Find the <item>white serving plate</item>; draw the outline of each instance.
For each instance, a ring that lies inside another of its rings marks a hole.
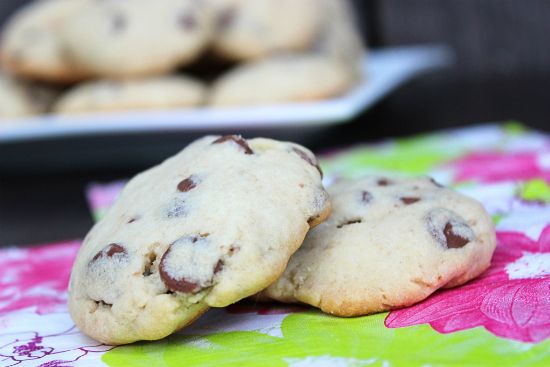
[[[190,132],[205,131],[217,129],[231,129],[293,127],[311,127],[344,123],[371,106],[388,93],[416,75],[427,70],[448,65],[452,60],[452,53],[444,46],[416,46],[373,50],[365,55],[362,66],[362,80],[353,90],[341,97],[317,102],[273,105],[257,107],[178,109],[169,110],[131,111],[71,116],[46,115],[10,121],[3,121],[0,125],[0,144],[10,142],[20,142],[50,138],[61,138],[91,135],[104,135],[116,133],[128,133],[166,131]]]

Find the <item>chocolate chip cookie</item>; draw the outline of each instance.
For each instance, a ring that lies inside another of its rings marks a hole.
[[[67,47],[68,56],[77,64],[99,77],[122,78],[163,74],[194,60],[208,44],[213,33],[213,13],[207,1],[187,0],[164,0],[160,1],[142,0],[104,0],[94,2],[74,15],[65,25],[62,34],[63,40]]]
[[[358,316],[410,305],[422,300],[438,289],[458,286],[477,276],[488,268],[496,243],[494,227],[490,217],[478,202],[437,184],[428,178],[406,179],[378,177],[367,177],[359,180],[340,182],[329,188],[333,209],[330,218],[311,231],[301,247],[292,257],[282,277],[263,292],[261,296],[285,302],[303,302],[319,308],[325,312],[340,316]]]
[[[13,74],[26,78],[54,82],[73,82],[81,80],[87,77],[88,73],[70,61],[67,57],[65,47],[61,41],[60,32],[66,22],[80,9],[91,2],[91,0],[40,0],[33,2],[19,10],[9,21],[3,31],[0,49],[0,57],[3,69]]]
[[[208,136],[194,142],[178,154],[159,165],[134,177],[127,185],[114,205],[86,236],[73,268],[69,289],[69,308],[76,325],[86,334],[105,343],[118,344],[161,338],[187,325],[210,307],[223,307],[262,290],[282,274],[290,257],[301,244],[308,230],[325,219],[330,210],[328,196],[321,184],[321,174],[313,153],[298,145],[260,138],[248,140],[236,135]]]
[[[362,58],[365,54],[365,49],[355,20],[353,16],[352,7],[349,1],[343,0],[319,0],[319,5],[322,10],[323,18],[322,25],[313,45],[309,52],[324,56],[343,63],[352,72],[359,77]]]
[[[320,29],[322,14],[318,0],[223,0],[213,0],[216,11],[216,35],[213,42],[213,48],[219,54],[229,59],[238,61],[262,58],[275,53],[303,51],[312,45]]]
[[[26,82],[16,79],[6,74],[0,73],[0,124],[14,118],[29,116],[47,112],[58,92],[54,89],[34,83]]]
[[[195,107],[202,104],[206,97],[206,87],[200,82],[193,78],[181,76],[171,76],[134,79],[122,81],[110,80],[101,80],[83,83],[71,89],[61,96],[54,106],[54,112],[61,113],[97,112],[127,110],[183,108]]]
[[[356,81],[354,71],[344,64],[324,56],[309,54],[287,54],[258,61],[243,63],[220,77],[213,85],[209,99],[210,103],[215,106],[266,105],[271,104],[314,101],[342,95],[350,89]]]

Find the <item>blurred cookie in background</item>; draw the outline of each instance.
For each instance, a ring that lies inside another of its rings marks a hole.
[[[128,110],[161,109],[194,107],[203,104],[206,94],[206,88],[202,83],[189,77],[181,76],[163,76],[159,77],[123,81],[105,80],[94,81],[81,84],[71,89],[61,96],[54,106],[53,111],[59,113],[72,113],[118,111]]]
[[[352,5],[349,1],[341,0],[321,0],[319,1],[323,14],[323,20],[321,29],[310,52],[321,54],[341,62],[359,74],[360,63],[365,53],[365,48],[355,18],[354,18]]]
[[[4,120],[35,115],[47,112],[57,94],[56,90],[34,83],[20,81],[6,74],[0,72],[0,123]]]
[[[350,3],[342,0],[321,0],[316,3],[315,12],[320,20],[318,30],[308,49],[295,53],[284,52],[280,48],[278,54],[259,60],[242,63],[221,76],[213,85],[210,97],[210,104],[217,106],[238,106],[300,102],[326,99],[344,94],[356,84],[361,76],[360,67],[364,51],[360,35],[355,24]],[[251,4],[269,3],[262,1],[246,1],[247,9],[252,9]],[[235,3],[235,1],[224,0],[225,3]],[[266,14],[266,19],[276,19],[276,17],[269,18]]]
[[[65,49],[60,39],[59,34],[64,24],[72,15],[86,4],[92,0],[40,0],[35,1],[20,9],[8,22],[3,30],[0,52],[0,57],[4,70],[21,77],[45,81],[66,83],[79,81],[87,77],[87,73],[70,62],[66,56]]]
[[[344,65],[329,58],[316,55],[298,55],[283,55],[264,60],[241,64],[221,77],[212,87],[209,102],[215,106],[231,106],[254,105],[313,101],[338,96],[348,91],[355,82],[353,73]]]
[[[191,0],[164,0],[160,1],[140,0],[104,0],[91,3],[77,14],[66,24],[62,35],[70,58],[76,63],[98,77],[123,78],[157,75],[169,72],[196,59],[210,42],[213,31],[213,14],[207,2]]]
[[[266,57],[274,53],[298,51],[306,50],[312,46],[319,32],[322,19],[322,11],[317,0],[212,0],[216,11],[216,34],[213,45],[213,49],[222,56],[232,60],[252,60]]]

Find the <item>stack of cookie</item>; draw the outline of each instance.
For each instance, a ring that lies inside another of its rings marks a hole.
[[[24,108],[27,115],[48,111],[63,113],[159,108],[190,108],[203,105],[226,106],[281,103],[317,100],[340,95],[349,90],[359,78],[359,65],[363,50],[348,3],[341,0],[106,0],[36,0],[15,14],[5,27],[0,49],[2,68],[10,77],[65,86],[62,95],[50,106]],[[202,80],[196,75],[189,74],[201,64],[214,78]],[[12,89],[4,84],[0,85],[0,93],[9,95]],[[20,105],[32,104],[32,99],[19,97]],[[2,116],[11,117],[2,108]]]
[[[73,268],[69,288],[69,308],[76,325],[85,333],[105,343],[118,344],[162,338],[191,323],[210,307],[224,307],[247,297],[293,303],[305,303],[337,316],[357,316],[407,306],[422,300],[438,289],[457,286],[481,274],[489,265],[496,242],[494,228],[490,217],[479,203],[442,186],[428,178],[367,177],[356,180],[338,182],[326,191],[322,184],[322,174],[315,157],[307,148],[291,143],[259,138],[246,140],[237,135],[205,137],[194,142],[175,156],[131,179],[114,205],[86,236]]]

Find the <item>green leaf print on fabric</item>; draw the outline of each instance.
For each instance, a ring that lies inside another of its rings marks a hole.
[[[524,134],[528,131],[527,127],[520,122],[515,120],[511,120],[506,122],[503,124],[503,131],[509,135],[515,135],[515,136]]]
[[[440,136],[435,134],[434,135],[422,136],[374,145],[358,147],[347,151],[342,155],[338,154],[321,161],[321,165],[328,175],[351,177],[364,174],[370,171],[375,172],[388,171],[414,175],[425,174],[438,165],[459,156],[463,150],[445,147]]]
[[[159,342],[138,343],[113,349],[103,356],[103,362],[113,367],[144,366],[185,367],[242,367],[251,366],[274,367],[300,367],[403,366],[490,365],[507,366],[547,366],[550,362],[550,341],[534,344],[526,344],[498,338],[480,328],[449,334],[440,334],[426,325],[394,329],[386,329],[383,323],[386,313],[356,318],[338,318],[313,312],[289,314],[282,322],[281,329],[283,337],[272,336],[252,331],[224,332],[201,337],[176,335]]]
[[[539,202],[550,203],[550,187],[545,180],[541,179],[536,179],[525,182],[520,189],[520,195],[522,199],[529,201],[534,201]]]

